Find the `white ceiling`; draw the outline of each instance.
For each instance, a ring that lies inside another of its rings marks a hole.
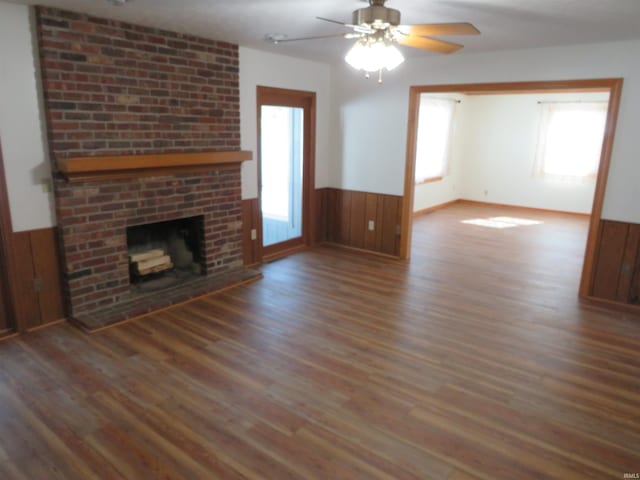
[[[351,22],[351,12],[368,4],[360,0],[133,0],[122,6],[114,6],[106,0],[11,0],[17,3],[53,6],[109,18],[236,43],[243,46],[331,63],[341,60],[352,42],[341,38],[295,42],[273,45],[263,41],[265,35],[271,33],[285,34],[290,38],[319,35],[341,34],[347,31],[344,27],[316,20],[317,15],[345,22]],[[453,22],[471,22],[482,32],[480,36],[441,38],[466,45],[462,52],[475,52],[625,40],[640,37],[640,0],[388,0],[386,6],[401,10],[403,24]],[[402,46],[405,57],[439,55]]]

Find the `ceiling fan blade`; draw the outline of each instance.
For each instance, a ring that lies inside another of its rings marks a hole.
[[[316,17],[316,19],[323,21],[340,25],[345,27],[354,29],[357,33],[361,33],[368,34],[374,33],[373,29],[365,25],[356,25],[342,22],[322,17]]]
[[[407,46],[446,54],[455,52],[463,47],[462,45],[426,37],[415,36],[411,35],[404,35],[400,34],[395,37],[397,43]]]
[[[318,36],[314,36],[294,38],[287,38],[283,39],[271,40],[270,39],[271,43],[275,44],[298,41],[309,40],[325,39],[332,38],[349,38],[349,34],[342,34],[324,35]]]
[[[352,26],[343,22],[335,20],[317,16],[316,19],[323,21],[341,25],[344,26]]]
[[[439,23],[437,24],[400,25],[396,28],[406,35],[430,36],[463,35],[477,35],[481,33],[475,26],[470,23]]]

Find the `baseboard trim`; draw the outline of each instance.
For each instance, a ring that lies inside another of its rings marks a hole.
[[[267,255],[263,255],[262,263],[269,263],[287,256],[295,254],[302,252],[307,251],[311,248],[313,248],[308,245],[303,244],[297,245],[272,254]]]
[[[60,318],[60,319],[52,321],[48,323],[29,328],[26,332],[34,332],[48,328],[63,323],[67,322],[69,320],[66,318]]]
[[[426,208],[413,212],[414,217],[430,213],[434,211],[442,209],[457,203],[461,202],[461,199],[456,199],[447,202],[436,205]]]
[[[561,210],[547,209],[540,208],[497,203],[480,201],[464,199],[459,199],[454,203],[462,203],[472,205],[485,206],[507,208],[522,209],[536,212],[545,213],[556,213],[577,216],[587,218],[591,217],[590,212],[589,214]]]
[[[381,252],[350,246],[338,243],[325,241],[318,245],[323,246],[351,251],[355,253],[372,255],[376,256],[390,259],[399,260],[401,257]]]
[[[20,336],[20,333],[11,331],[3,331],[0,335],[0,342],[2,342]]]
[[[620,311],[626,313],[630,313],[640,315],[640,305],[624,303],[606,299],[590,296],[580,296],[579,299],[581,303],[585,305],[604,308],[608,310],[615,310]]]

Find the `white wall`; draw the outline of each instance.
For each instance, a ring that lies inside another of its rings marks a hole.
[[[328,186],[331,168],[336,162],[330,155],[330,124],[331,106],[330,69],[329,65],[267,53],[248,48],[240,47],[239,55],[240,63],[240,108],[242,149],[253,151],[255,160],[243,163],[242,178],[242,197],[245,199],[258,197],[257,161],[257,126],[256,85],[316,92],[316,127],[315,184],[317,188]]]
[[[556,179],[533,174],[542,108],[538,102],[569,101],[606,101],[609,93],[564,93],[560,94],[528,94],[465,96],[458,106],[456,118],[456,134],[452,141],[452,168],[449,175],[441,181],[416,186],[415,211],[458,198],[504,204],[581,213],[591,213],[595,183],[595,178],[580,179],[575,181]],[[443,197],[443,189],[450,197]],[[457,186],[458,196],[453,196]]]
[[[335,122],[335,155],[342,160],[329,182],[333,187],[403,195],[409,91],[410,85],[427,85],[446,84],[624,77],[622,100],[603,212],[603,218],[640,223],[640,209],[634,207],[640,200],[640,163],[637,159],[637,153],[640,148],[640,138],[636,133],[640,120],[640,64],[637,53],[640,49],[640,41],[471,54],[458,53],[448,56],[428,55],[424,58],[411,59],[392,72],[386,73],[383,85],[363,79],[361,74],[342,64],[336,64],[332,83],[339,122]]]
[[[14,231],[22,231],[55,226],[54,203],[52,193],[45,191],[43,184],[50,186],[51,169],[49,163],[39,84],[39,73],[36,69],[36,58],[35,31],[29,8],[22,5],[11,4],[0,1],[0,140],[2,147],[12,221]]]

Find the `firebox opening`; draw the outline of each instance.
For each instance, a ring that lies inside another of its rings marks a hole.
[[[126,233],[129,259],[130,283],[133,290],[145,291],[165,288],[206,274],[203,249],[204,217],[200,215],[181,219],[128,227]]]

